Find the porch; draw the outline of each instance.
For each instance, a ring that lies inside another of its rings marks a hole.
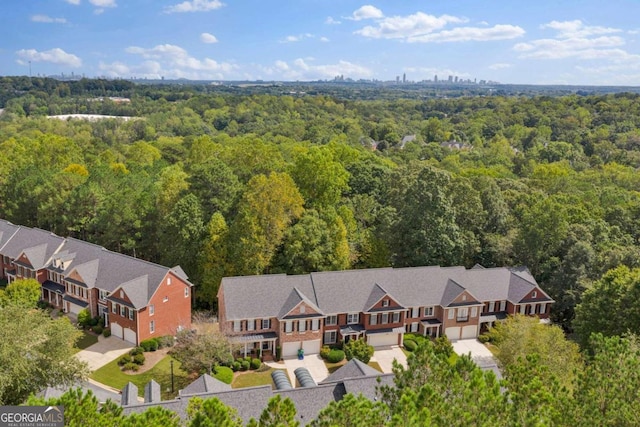
[[[231,343],[240,347],[240,353],[244,356],[251,356],[265,360],[265,358],[273,360],[273,356],[275,352],[276,346],[277,336],[275,332],[268,332],[270,333],[236,336],[230,337]]]

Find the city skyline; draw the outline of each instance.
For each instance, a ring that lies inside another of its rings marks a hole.
[[[640,9],[640,3],[629,0],[612,2],[606,5],[594,0],[581,2],[521,1],[482,3],[464,0],[453,3],[439,0],[424,2],[300,0],[296,1],[146,0],[32,0],[28,2],[9,2],[0,7],[0,75],[83,75],[90,77],[157,79],[301,81],[331,80],[338,76],[351,79],[409,82],[432,81],[437,74],[442,81],[453,75],[462,81],[491,80],[510,84],[640,85],[640,25],[636,26],[633,18]]]

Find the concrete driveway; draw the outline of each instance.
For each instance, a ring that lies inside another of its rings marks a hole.
[[[492,370],[498,378],[502,377],[497,365],[497,363],[491,352],[486,346],[476,339],[468,339],[464,340],[459,340],[452,343],[454,351],[459,355],[470,354],[473,361],[483,370]]]
[[[127,342],[119,338],[112,336],[106,338],[99,335],[97,343],[77,353],[76,356],[79,360],[87,362],[90,371],[94,371],[116,359],[130,350],[134,347],[133,344]]]
[[[407,359],[405,354],[399,346],[392,346],[388,347],[383,347],[375,348],[375,352],[371,360],[377,362],[380,366],[384,374],[385,373],[392,373],[393,363],[394,359],[398,361],[402,366],[407,367]]]
[[[303,367],[307,368],[311,376],[316,383],[321,382],[329,376],[329,372],[322,358],[317,354],[313,354],[311,355],[305,355],[304,360],[299,360],[296,358],[284,359],[284,364],[293,387],[296,387],[296,377],[294,372],[296,368]]]

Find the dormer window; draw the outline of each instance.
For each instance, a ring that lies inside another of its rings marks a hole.
[[[531,298],[536,298],[537,296],[537,291],[534,290],[531,295]]]
[[[382,300],[382,307],[388,307],[389,305],[389,299],[386,299]]]
[[[466,295],[462,295],[462,301],[466,301],[467,298]]]

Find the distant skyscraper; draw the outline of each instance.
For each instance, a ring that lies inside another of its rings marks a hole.
[[[448,78],[449,83],[452,83],[453,81],[453,76],[451,75],[449,75]]]
[[[400,77],[398,76],[396,76],[396,83],[399,83],[400,79]]]
[[[406,73],[403,73],[403,80],[402,78],[404,84],[405,82],[406,84]]]
[[[454,80],[456,84],[458,81],[458,76],[457,77],[456,75]]]
[[[438,77],[437,73],[434,77],[434,82],[437,83],[438,81]]]

